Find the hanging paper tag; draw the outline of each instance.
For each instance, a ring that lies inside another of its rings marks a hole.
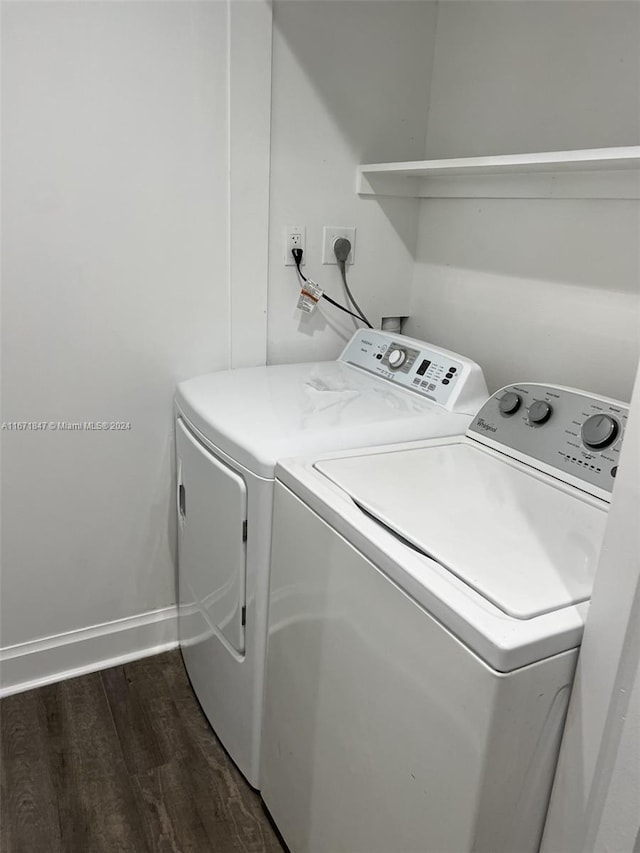
[[[303,285],[298,299],[297,306],[300,310],[306,313],[312,313],[316,308],[319,301],[322,297],[323,291],[316,283],[309,279]]]

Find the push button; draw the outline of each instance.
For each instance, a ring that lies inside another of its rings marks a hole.
[[[442,384],[447,385],[451,382],[450,381],[448,378],[446,378],[442,380]]]

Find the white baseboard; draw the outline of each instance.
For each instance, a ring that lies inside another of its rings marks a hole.
[[[177,607],[172,606],[126,618],[0,649],[0,696],[6,696],[159,653],[178,647]]]

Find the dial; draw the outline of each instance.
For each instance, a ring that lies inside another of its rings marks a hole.
[[[596,414],[589,417],[582,425],[581,434],[582,440],[586,447],[593,449],[603,449],[614,443],[619,434],[620,428],[618,423],[613,417],[603,414]]]
[[[508,390],[502,397],[499,402],[499,409],[502,414],[507,415],[511,415],[516,413],[520,407],[522,399],[517,393]]]
[[[541,425],[548,421],[552,413],[552,407],[548,402],[541,400],[536,400],[529,406],[528,413],[528,419],[531,424]]]
[[[392,369],[396,369],[400,368],[406,359],[406,352],[402,349],[392,349],[389,354],[388,360],[389,364]]]

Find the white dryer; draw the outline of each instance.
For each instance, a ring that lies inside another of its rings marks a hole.
[[[261,367],[219,372],[184,381],[178,387],[175,399],[179,544],[179,631],[183,657],[191,682],[209,721],[236,764],[254,787],[258,787],[266,636],[274,467],[279,457],[434,436],[461,435],[488,394],[481,369],[467,358],[410,338],[369,329],[357,331],[337,361]]]
[[[534,853],[539,847],[574,670],[618,464],[628,408],[621,403],[550,385],[522,384],[500,390],[482,408],[463,437],[339,453],[322,459],[285,461],[278,465],[275,498],[262,771],[262,797],[292,853]]]

